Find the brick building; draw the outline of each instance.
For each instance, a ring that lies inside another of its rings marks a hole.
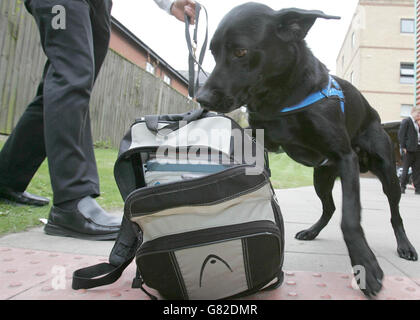
[[[121,23],[116,19],[112,17],[112,32],[110,42],[110,48],[126,59],[153,74],[184,95],[188,97],[188,79],[184,77],[181,73],[174,69],[157,54],[143,42],[139,39]]]
[[[337,59],[337,75],[351,82],[362,92],[369,102],[379,113],[383,122],[397,120],[408,116],[415,102],[414,92],[415,86],[415,0],[360,0],[348,31]]]

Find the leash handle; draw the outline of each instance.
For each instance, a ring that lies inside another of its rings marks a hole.
[[[185,33],[187,45],[189,52],[189,97],[194,98],[199,88],[199,77],[201,72],[207,77],[209,76],[204,70],[202,66],[207,48],[208,40],[208,14],[206,8],[197,2],[196,3],[196,13],[195,11],[196,18],[195,27],[193,37],[191,40],[190,27],[190,17],[186,14],[184,14],[185,26]],[[198,43],[198,27],[201,9],[205,9],[204,10],[206,17],[206,30],[204,42],[197,61],[196,50]],[[195,69],[196,64],[198,66],[198,70],[197,75]]]

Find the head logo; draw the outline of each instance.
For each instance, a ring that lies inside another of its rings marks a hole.
[[[219,261],[225,265],[228,270],[229,268],[230,272],[233,272],[232,268],[229,265],[226,261],[215,255],[211,254],[207,256],[202,265],[200,273],[200,279],[199,286],[201,289],[202,285],[202,280],[204,272],[205,269],[208,262],[210,262],[210,264],[214,264],[218,261]]]

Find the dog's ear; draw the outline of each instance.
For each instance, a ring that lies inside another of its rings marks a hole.
[[[293,8],[289,8],[287,9],[283,9],[277,12],[275,16],[277,25],[276,30],[277,36],[282,40],[286,42],[299,41],[303,40],[306,36],[308,32],[315,22],[317,18],[330,19],[341,19],[340,17],[336,16],[327,15],[323,12],[318,10],[308,10]]]

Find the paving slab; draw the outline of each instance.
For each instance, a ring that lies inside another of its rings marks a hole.
[[[277,195],[285,222],[286,256],[290,253],[289,259],[285,259],[285,266],[293,270],[311,270],[306,265],[312,262],[315,269],[331,272],[344,272],[344,265],[340,256],[347,259],[347,263],[350,264],[340,227],[342,200],[341,183],[337,179],[333,191],[334,201],[337,209],[328,225],[314,241],[300,241],[293,238],[297,232],[308,228],[319,219],[322,211],[321,203],[312,187],[276,190]],[[385,273],[389,275],[403,275],[412,279],[420,279],[420,262],[413,262],[398,258],[396,241],[390,221],[390,211],[387,199],[382,190],[382,186],[378,179],[372,178],[361,178],[361,185],[362,225],[368,242]],[[407,193],[402,195],[400,206],[400,211],[408,237],[416,249],[420,253],[420,196],[414,194],[414,188],[408,188]],[[315,264],[322,259],[322,269]],[[325,255],[329,258],[321,259]]]
[[[149,300],[148,296],[140,290],[131,288],[132,279],[135,272],[135,263],[131,264],[121,278],[112,285],[88,290],[71,290],[71,275],[76,269],[107,261],[106,257],[79,255],[22,249],[0,248],[1,257],[0,266],[0,299],[15,300]],[[352,281],[351,273],[347,273],[308,271],[292,271],[285,269],[285,279],[283,285],[278,289],[245,297],[244,300],[362,300],[367,300]],[[387,276],[384,280],[384,288],[376,299],[381,300],[397,299],[412,300],[420,300],[420,285],[416,284],[413,280],[403,276]],[[148,291],[160,298],[157,292],[149,288]],[[313,255],[322,261],[322,255]],[[288,253],[285,258],[291,258]]]

